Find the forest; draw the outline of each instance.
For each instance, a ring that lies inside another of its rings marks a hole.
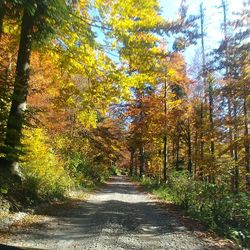
[[[163,200],[169,200],[184,209],[193,217],[199,220],[211,229],[244,245],[250,244],[250,213],[249,200],[250,178],[250,39],[250,1],[244,1],[242,11],[230,13],[227,0],[217,0],[220,16],[220,32],[222,39],[217,43],[207,44],[206,23],[208,12],[201,2],[197,7],[197,13],[189,13],[189,1],[182,0],[175,20],[163,16],[161,2],[157,0],[50,0],[0,0],[0,192],[0,207],[7,203],[7,210],[14,211],[42,202],[64,199],[71,190],[96,187],[112,174],[126,174]],[[194,57],[187,61],[186,51],[192,48],[195,52]]]

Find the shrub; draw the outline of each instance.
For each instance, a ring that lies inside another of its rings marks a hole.
[[[111,175],[116,176],[121,175],[121,171],[118,167],[117,169],[117,166],[113,165],[112,166],[109,171]]]
[[[249,212],[250,210],[249,199],[248,195],[244,193],[235,195],[229,192],[225,185],[221,185],[195,180],[189,177],[186,172],[180,172],[171,174],[169,185],[170,185],[171,194],[175,203],[184,207],[191,215],[207,224],[210,228],[237,240],[245,243],[249,240],[250,216]]]
[[[188,173],[185,171],[179,171],[177,172],[173,172],[170,176],[168,185],[164,184],[160,184],[155,180],[148,178],[141,179],[141,183],[147,190],[152,192],[164,200],[171,200],[176,204],[181,206],[187,210],[190,215],[205,223],[209,228],[238,241],[244,245],[249,245],[250,213],[249,194],[243,193],[235,195],[231,193],[226,187],[225,184],[220,185],[201,181],[190,178]]]
[[[94,162],[81,152],[73,152],[69,154],[68,153],[68,158],[66,164],[71,176],[72,176],[79,186],[83,186],[84,187],[89,186],[93,186],[104,181],[110,174],[110,171],[109,171],[107,166]]]
[[[26,188],[39,198],[44,199],[60,198],[63,197],[73,184],[73,183],[68,173],[64,168],[63,163],[59,156],[55,154],[52,147],[50,146],[48,138],[44,130],[36,128],[38,129],[26,129],[24,132],[24,137],[22,142],[24,146],[23,150],[24,154],[21,158],[21,168],[24,175],[24,184]]]

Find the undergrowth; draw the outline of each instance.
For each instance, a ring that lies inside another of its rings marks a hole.
[[[110,174],[109,170],[106,166],[93,161],[81,152],[77,151],[75,145],[68,140],[60,141],[60,146],[55,142],[60,140],[56,138],[51,139],[42,128],[24,129],[24,136],[22,140],[22,154],[20,158],[20,168],[22,175],[22,182],[14,184],[12,180],[0,176],[0,211],[5,203],[5,210],[22,210],[23,207],[35,206],[42,202],[48,202],[67,199],[72,192],[79,193],[78,191],[88,192],[99,187]],[[9,205],[5,202],[9,200]]]
[[[145,189],[146,190],[154,194],[159,198],[173,203],[183,208],[194,218],[199,220],[209,227],[209,229],[218,233],[228,238],[234,239],[238,243],[243,246],[249,246],[250,242],[250,210],[249,195],[246,193],[232,194],[222,185],[207,183],[197,180],[191,179],[186,172],[174,172],[169,177],[168,185],[159,183],[156,180],[146,177],[139,179],[137,178]]]

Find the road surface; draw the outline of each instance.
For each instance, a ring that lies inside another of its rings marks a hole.
[[[157,250],[155,249],[187,250],[218,249],[211,241],[207,241],[197,237],[185,227],[169,212],[146,194],[140,191],[135,184],[129,181],[124,177],[113,177],[102,190],[95,194],[91,195],[87,201],[77,202],[75,206],[65,211],[58,210],[49,220],[45,221],[43,226],[33,227],[26,229],[18,229],[9,238],[7,244],[14,246],[43,249],[98,249],[102,250],[137,249],[144,249]]]

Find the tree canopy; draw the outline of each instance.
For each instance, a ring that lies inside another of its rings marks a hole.
[[[28,190],[36,196],[45,198],[59,196],[74,186],[79,186],[102,180],[117,166],[132,175],[151,178],[165,184],[171,182],[171,177],[176,173],[186,173],[190,180],[219,188],[223,187],[231,196],[249,192],[250,178],[249,115],[250,101],[249,82],[250,76],[249,51],[249,2],[244,5],[244,9],[229,20],[227,14],[227,4],[222,0],[221,31],[223,38],[218,45],[212,44],[213,50],[206,51],[204,23],[206,15],[201,4],[200,12],[189,15],[187,4],[183,0],[175,20],[166,19],[162,13],[159,0],[97,0],[93,1],[71,0],[38,0],[14,0],[10,1],[0,0],[0,153],[3,176],[0,180],[1,192],[6,193],[6,175],[12,181],[17,174],[21,180],[17,186]],[[191,66],[187,64],[184,50],[190,46],[196,47],[197,52]]]

